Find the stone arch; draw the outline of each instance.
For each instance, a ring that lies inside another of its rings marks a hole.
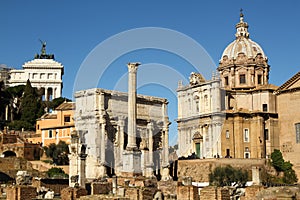
[[[17,157],[17,155],[14,151],[8,150],[6,151],[5,151],[2,153],[3,157]]]
[[[0,171],[0,183],[3,183],[14,182],[14,178],[12,178],[12,177],[5,173]]]

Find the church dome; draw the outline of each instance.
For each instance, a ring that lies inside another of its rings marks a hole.
[[[222,55],[221,60],[227,59],[231,60],[232,59],[237,59],[237,58],[241,53],[248,58],[254,58],[258,55],[262,55],[260,56],[266,59],[266,58],[265,54],[260,45],[253,41],[249,38],[248,25],[245,21],[244,23],[243,15],[244,16],[242,12],[240,15],[240,22],[236,25],[236,29],[237,31],[235,35],[236,39],[226,47]]]

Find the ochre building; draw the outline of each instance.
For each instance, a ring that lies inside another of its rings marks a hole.
[[[57,144],[61,141],[65,141],[69,145],[71,137],[71,131],[75,130],[74,119],[74,115],[75,103],[71,102],[65,102],[55,108],[55,110],[50,113],[46,113],[37,120],[36,127],[36,134],[30,137],[27,137],[28,140],[34,143],[42,143],[43,146],[48,146],[52,143]]]

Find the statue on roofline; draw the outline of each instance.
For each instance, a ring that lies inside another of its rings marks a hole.
[[[54,59],[54,55],[52,54],[46,54],[46,42],[39,39],[39,40],[42,45],[41,52],[40,56],[39,54],[37,54],[33,57],[36,59]]]
[[[42,45],[41,54],[42,55],[46,55],[46,42],[43,42],[41,39],[40,41]]]

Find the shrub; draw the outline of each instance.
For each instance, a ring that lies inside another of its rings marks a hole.
[[[246,183],[248,179],[248,175],[247,171],[240,169],[233,168],[233,167],[229,165],[225,167],[216,167],[213,172],[209,174],[209,179],[210,185],[213,185],[221,187],[224,186],[230,186],[235,185],[240,187],[245,186]]]

